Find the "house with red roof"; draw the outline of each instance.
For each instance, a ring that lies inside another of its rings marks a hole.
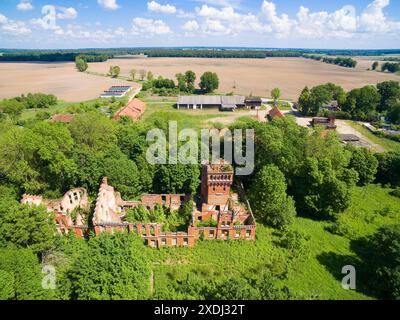
[[[53,122],[68,123],[72,122],[74,119],[75,115],[71,114],[56,114],[51,117],[51,121]]]
[[[280,110],[278,107],[274,107],[268,114],[268,119],[271,120],[275,118],[280,118],[284,117],[284,115]]]
[[[124,116],[131,118],[134,121],[138,121],[144,112],[146,106],[144,102],[138,99],[133,99],[132,101],[128,103],[128,105],[122,108],[116,112],[113,118],[113,119],[118,121],[119,120]]]

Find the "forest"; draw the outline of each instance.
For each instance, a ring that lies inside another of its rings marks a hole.
[[[0,49],[0,61],[44,61],[48,62],[75,61],[76,57],[80,55],[84,55],[88,57],[86,62],[103,62],[116,56],[125,55],[136,55],[143,54],[149,57],[180,57],[203,58],[253,58],[262,59],[270,57],[303,57],[311,58],[322,55],[331,56],[380,56],[392,54],[399,54],[400,50],[339,50],[293,49],[279,49],[271,48],[267,49],[257,48],[252,49],[250,48],[109,48],[109,49],[45,50],[4,50]],[[334,58],[326,57],[326,62],[341,65],[348,67],[354,67],[354,60],[350,58],[343,58],[339,61]]]
[[[56,235],[52,215],[43,207],[31,207],[18,203],[24,193],[36,194],[55,199],[74,186],[85,187],[94,202],[101,178],[107,176],[111,185],[121,192],[124,199],[135,199],[142,193],[185,193],[195,196],[199,194],[200,170],[199,165],[149,165],[145,156],[148,145],[146,135],[149,129],[156,127],[168,131],[168,120],[176,120],[180,129],[195,119],[176,110],[169,112],[155,111],[143,121],[133,122],[124,117],[117,123],[104,114],[104,104],[119,102],[105,100],[94,103],[84,103],[74,108],[75,118],[69,125],[36,118],[23,122],[4,113],[0,121],[0,278],[1,286],[0,299],[280,299],[314,299],[350,297],[358,299],[375,298],[399,299],[399,245],[398,202],[400,182],[400,153],[391,152],[375,154],[367,150],[343,146],[334,132],[323,136],[319,129],[312,133],[296,124],[294,118],[288,117],[268,123],[261,123],[246,117],[238,119],[230,128],[251,128],[256,131],[255,173],[242,179],[258,223],[257,240],[253,243],[242,241],[202,241],[194,248],[171,248],[156,250],[145,247],[142,240],[134,235],[120,234],[79,239]],[[343,260],[354,262],[360,269],[360,287],[355,293],[331,289],[341,285],[332,276],[337,274],[333,266]],[[326,274],[318,285],[328,285],[329,291],[300,290],[293,277],[296,269],[319,268],[324,265],[333,270],[333,275]],[[378,201],[360,213],[365,216],[353,216],[355,201],[367,190],[384,198],[385,207],[376,208]],[[52,290],[43,290],[41,269],[43,265],[55,266],[57,273],[57,287]],[[317,252],[316,236],[327,238],[348,253],[349,257],[334,256],[334,251]],[[50,104],[54,102],[45,95],[36,97]],[[137,213],[132,213],[132,221],[141,220]]]

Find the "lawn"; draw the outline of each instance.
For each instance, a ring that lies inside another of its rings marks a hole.
[[[379,137],[374,134],[373,133],[356,122],[352,121],[346,121],[349,125],[358,131],[371,141],[379,145],[387,151],[400,151],[400,143],[389,139]]]
[[[177,121],[180,128],[193,128],[198,129],[205,128],[209,128],[210,124],[208,123],[211,119],[229,116],[229,114],[220,112],[216,109],[191,110],[183,109],[177,109],[175,106],[175,100],[171,100],[171,98],[167,98],[157,99],[152,98],[143,100],[146,104],[146,110],[142,117],[142,121],[147,122],[154,122],[158,119],[167,119],[171,121]]]
[[[288,278],[279,282],[280,286],[287,286],[296,297],[308,299],[350,299],[354,300],[375,299],[365,288],[368,282],[361,277],[357,279],[357,290],[344,290],[341,285],[341,280],[345,275],[341,273],[343,265],[354,265],[357,271],[362,269],[362,262],[354,247],[354,239],[371,234],[382,225],[396,222],[399,218],[398,214],[382,216],[378,213],[389,206],[392,212],[400,212],[400,201],[389,194],[391,190],[375,185],[362,188],[358,187],[354,188],[352,203],[349,209],[342,213],[338,223],[345,225],[346,229],[351,231],[350,235],[339,235],[329,231],[332,225],[331,221],[319,221],[301,217],[296,217],[293,229],[301,232],[309,237],[306,247],[305,254],[288,262],[292,259],[287,250],[277,245],[278,236],[274,230],[259,223],[257,227],[257,241],[250,242],[199,241],[194,248],[170,248],[152,251],[154,266],[155,291],[160,290],[166,290],[168,282],[172,280],[181,280],[186,278],[188,274],[194,273],[206,279],[216,279],[228,277],[239,277],[244,274],[257,273],[264,268],[281,270],[285,265],[289,266]]]

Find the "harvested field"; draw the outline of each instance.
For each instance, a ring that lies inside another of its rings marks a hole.
[[[131,69],[151,71],[156,76],[162,76],[175,79],[175,74],[189,70],[195,71],[198,77],[197,82],[202,73],[206,71],[217,72],[220,78],[220,91],[225,93],[232,92],[245,95],[252,93],[254,95],[269,96],[271,89],[278,86],[282,91],[282,97],[286,99],[297,99],[301,91],[306,85],[310,87],[328,82],[332,82],[341,85],[347,90],[392,79],[400,80],[400,76],[367,71],[363,68],[350,69],[302,58],[279,58],[257,59],[211,59],[189,58],[139,58],[125,59],[114,59],[101,63],[90,64],[89,70],[93,72],[107,73],[111,65],[119,65],[123,76],[128,76]]]
[[[98,98],[103,91],[113,85],[125,85],[138,86],[134,83],[77,72],[74,63],[0,63],[0,99],[14,97],[23,94],[41,92],[55,95],[60,99],[70,102],[78,102]]]

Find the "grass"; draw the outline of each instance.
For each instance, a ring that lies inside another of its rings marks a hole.
[[[347,121],[345,122],[358,131],[374,143],[380,146],[386,151],[400,151],[400,143],[389,139],[379,137],[374,134],[373,133],[356,122],[352,121]]]
[[[179,110],[175,108],[175,100],[173,101],[167,98],[163,99],[156,99],[153,98],[149,99],[143,99],[146,104],[146,110],[142,117],[142,121],[146,122],[153,121],[157,121],[157,119],[168,119],[172,121],[177,121],[181,128],[207,128],[211,126],[208,122],[212,119],[217,118],[228,116],[227,114],[221,113],[218,110],[214,109],[192,110],[180,109]]]
[[[257,228],[257,240],[253,242],[239,241],[198,241],[194,248],[167,248],[159,250],[152,250],[151,254],[154,262],[153,267],[155,278],[155,290],[167,290],[168,282],[185,279],[189,274],[194,273],[206,279],[224,279],[228,277],[239,277],[244,274],[257,273],[264,268],[279,270],[285,265],[289,265],[288,278],[279,281],[278,285],[287,287],[298,297],[335,300],[357,300],[376,299],[365,288],[368,284],[368,279],[357,277],[357,290],[344,290],[341,285],[341,280],[345,275],[341,273],[343,266],[348,265],[354,265],[357,270],[362,268],[362,260],[354,250],[353,240],[369,235],[382,225],[396,222],[400,219],[398,214],[382,216],[378,213],[388,206],[392,208],[391,212],[400,212],[400,201],[389,194],[391,189],[382,187],[378,185],[371,185],[367,187],[354,187],[351,207],[340,215],[338,222],[352,232],[348,235],[339,235],[328,231],[333,222],[309,219],[302,217],[297,217],[292,228],[309,236],[304,255],[289,262],[292,258],[287,250],[278,246],[276,242],[279,238],[273,229],[258,223]]]

